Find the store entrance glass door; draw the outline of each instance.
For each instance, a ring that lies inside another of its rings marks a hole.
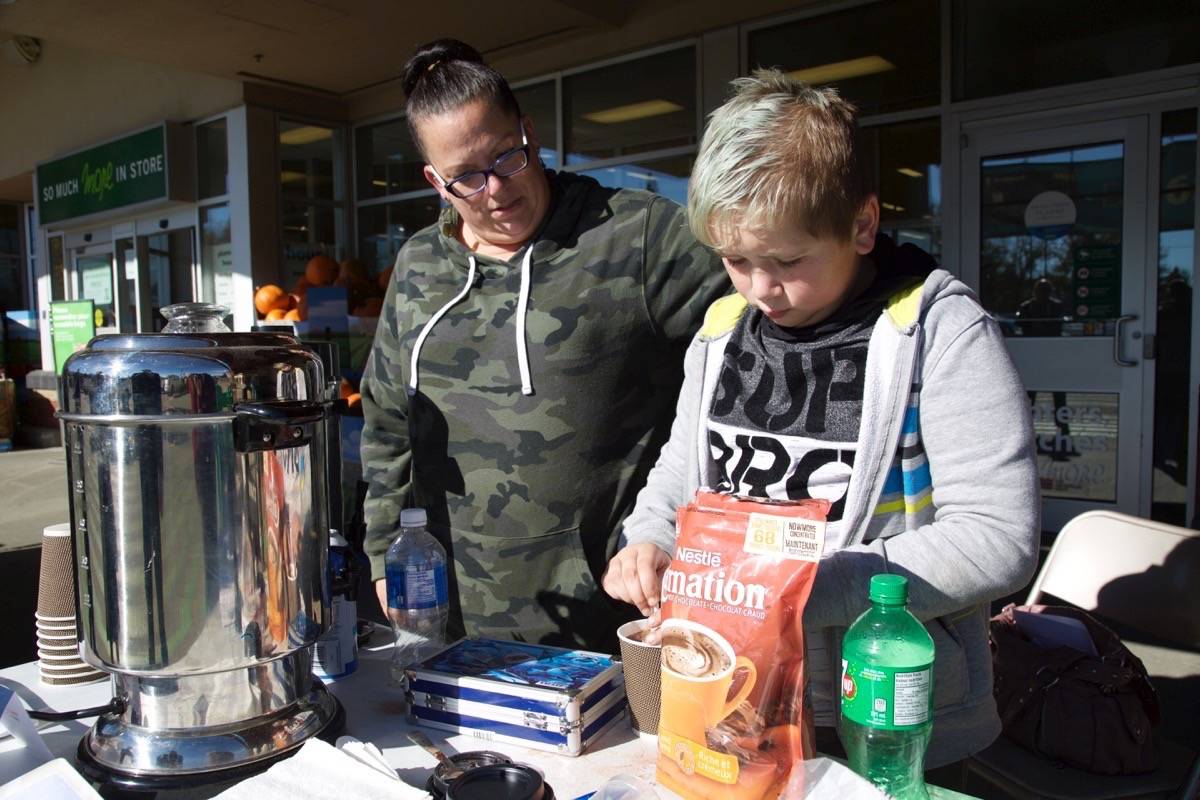
[[[186,227],[138,237],[139,286],[138,299],[140,330],[150,332],[161,331],[167,321],[160,311],[165,306],[177,303],[194,301],[197,297],[195,282],[195,259],[194,228]]]
[[[117,300],[113,250],[111,243],[81,248],[75,251],[73,264],[74,282],[74,297],[79,300],[90,299],[94,302],[96,333],[119,333],[119,304]]]
[[[1056,531],[1070,518],[1090,508],[1108,508],[1149,517],[1149,462],[1151,410],[1142,397],[1148,371],[1143,358],[1143,322],[1146,318],[1146,285],[1156,271],[1146,263],[1147,121],[1143,116],[1095,123],[1051,127],[969,130],[963,163],[963,279],[978,290],[983,306],[999,319],[1009,348],[1027,388],[1033,418],[1043,498],[1043,529]]]

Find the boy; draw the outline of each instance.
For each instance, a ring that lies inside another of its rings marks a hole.
[[[856,111],[832,89],[813,89],[772,70],[735,82],[736,94],[709,120],[689,187],[688,219],[697,237],[718,252],[738,293],[714,303],[685,357],[685,377],[670,438],[624,526],[622,542],[602,581],[609,594],[651,614],[659,602],[660,577],[673,553],[675,511],[702,485],[744,495],[796,499],[815,497],[832,500],[825,550],[804,616],[810,686],[820,749],[837,749],[832,728],[838,721],[840,646],[845,628],[866,608],[870,575],[889,571],[908,577],[910,608],[925,623],[935,641],[934,726],[926,767],[958,761],[988,745],[1001,730],[992,696],[987,627],[991,602],[1026,585],[1036,565],[1040,502],[1028,404],[999,330],[965,285],[932,266],[924,252],[878,235],[879,200],[867,190],[856,151]]]

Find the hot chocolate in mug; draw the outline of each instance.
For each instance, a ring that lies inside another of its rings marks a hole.
[[[660,728],[704,746],[706,741],[705,733],[732,713],[753,690],[757,676],[755,665],[749,658],[737,655],[726,639],[708,627],[686,619],[668,619],[662,624],[662,647]],[[736,675],[744,669],[744,676],[733,698],[728,696]]]

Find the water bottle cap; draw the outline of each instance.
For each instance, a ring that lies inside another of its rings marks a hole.
[[[904,576],[892,574],[880,574],[872,576],[870,583],[869,597],[870,601],[889,605],[903,605],[907,603],[907,580]]]
[[[427,514],[424,508],[410,508],[401,510],[400,522],[401,527],[424,527],[427,523]]]

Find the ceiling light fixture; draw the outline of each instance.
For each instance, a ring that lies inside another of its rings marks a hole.
[[[280,132],[279,140],[281,144],[292,146],[301,146],[332,138],[333,131],[328,128],[313,126],[302,126]]]
[[[902,167],[897,169],[897,172],[908,177],[915,178],[919,178],[924,176],[924,173],[908,167]]]
[[[896,69],[895,65],[878,55],[871,55],[858,58],[790,71],[786,74],[791,78],[811,84],[823,84],[880,73]]]
[[[33,64],[39,60],[42,50],[42,46],[40,40],[35,37],[20,35],[13,35],[10,39],[0,40],[0,44],[11,43],[12,49],[22,61],[28,64]]]
[[[583,118],[589,121],[602,124],[612,124],[621,123],[682,111],[684,106],[664,99],[655,99],[582,114]]]

